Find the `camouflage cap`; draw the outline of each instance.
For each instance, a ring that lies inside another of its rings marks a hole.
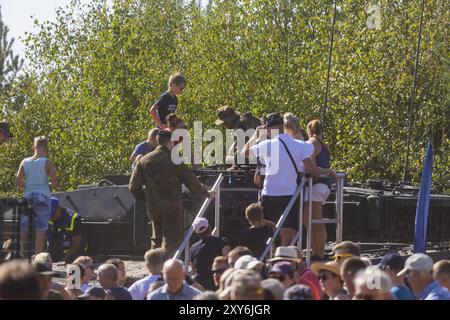
[[[236,111],[232,108],[228,106],[224,106],[220,108],[219,108],[217,112],[218,112],[218,118],[215,122],[216,125],[221,125],[225,122],[233,121],[234,120],[240,117],[240,113]]]

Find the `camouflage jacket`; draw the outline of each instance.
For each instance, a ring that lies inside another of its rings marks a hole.
[[[182,189],[182,183],[198,198],[203,198],[208,196],[208,190],[199,181],[188,167],[183,164],[177,165],[172,162],[170,152],[166,147],[158,146],[155,150],[140,158],[137,163],[132,173],[129,186],[129,190],[137,200],[177,200],[181,199]]]

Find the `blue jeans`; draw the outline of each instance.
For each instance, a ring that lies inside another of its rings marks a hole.
[[[44,231],[48,229],[48,222],[50,218],[51,214],[51,197],[42,193],[38,192],[30,192],[25,194],[25,199],[32,200],[32,204],[33,216],[35,225],[35,229],[39,231]],[[29,224],[29,216],[23,215],[20,222],[22,232],[27,231]]]

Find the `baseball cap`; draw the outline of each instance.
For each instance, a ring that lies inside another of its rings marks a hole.
[[[269,127],[277,125],[280,125],[284,123],[282,115],[279,113],[271,113],[266,116],[267,119],[266,126]]]
[[[33,269],[40,275],[44,276],[61,277],[60,273],[52,270],[47,267],[45,263],[37,261],[34,261],[32,264]]]
[[[396,252],[389,252],[382,258],[378,265],[379,268],[382,269],[385,267],[389,266],[391,269],[396,270],[401,270],[404,268],[405,260],[401,255]]]
[[[398,274],[396,275],[400,277],[406,275],[409,271],[413,271],[432,272],[433,268],[433,261],[431,257],[423,253],[418,253],[409,257],[406,261],[404,267]]]
[[[201,217],[196,219],[195,219],[193,223],[193,228],[195,233],[198,234],[203,232],[208,228],[209,224],[207,219]]]
[[[290,262],[284,261],[283,262],[279,262],[273,265],[269,273],[277,273],[281,276],[282,275],[290,275],[294,274],[295,271],[294,268]]]
[[[91,296],[99,297],[100,298],[104,299],[106,294],[104,289],[99,287],[91,287],[83,294],[78,296],[78,298],[87,298]]]
[[[12,139],[13,137],[9,129],[9,125],[5,122],[4,121],[0,122],[0,132],[2,132],[8,139]]]
[[[251,262],[258,261],[258,260],[250,255],[244,255],[237,259],[234,265],[234,268],[237,269],[248,269],[248,266]]]
[[[224,106],[218,109],[218,118],[215,122],[216,125],[220,125],[224,123],[224,122],[231,121],[239,117],[240,115],[240,113],[236,111],[232,108],[228,106]]]
[[[42,263],[49,269],[53,268],[52,267],[52,264],[53,262],[51,257],[49,253],[47,252],[42,252],[38,254],[33,258],[33,261]]]

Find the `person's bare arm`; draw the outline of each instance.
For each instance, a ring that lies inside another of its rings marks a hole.
[[[262,130],[268,130],[263,126],[259,126],[253,135],[245,145],[241,152],[240,151],[241,156],[248,158],[250,157],[250,148],[257,143],[258,137],[260,137],[262,132]],[[266,135],[268,134],[266,133],[265,133]]]
[[[156,103],[155,105],[154,104],[150,109],[150,114],[153,119],[155,123],[159,128],[164,130],[165,129],[167,128],[167,125],[163,124],[160,120],[157,114],[157,111],[159,107]]]
[[[50,179],[50,184],[51,190],[52,190],[56,189],[57,185],[56,170],[56,168],[53,162],[49,159],[47,159],[45,166],[46,172]]]
[[[25,187],[25,179],[24,165],[23,161],[22,161],[17,172],[15,179],[15,184],[19,187]]]
[[[308,159],[304,159],[303,162],[305,166],[306,173],[308,173],[317,178],[319,177],[321,173],[317,166],[316,165],[315,161],[311,158],[306,158]]]
[[[308,158],[304,160],[303,159],[304,166],[305,164],[306,173],[309,173],[315,177],[318,178],[323,174],[328,175],[336,179],[336,174],[334,170],[325,168],[317,167],[315,161],[312,160],[312,158]]]

